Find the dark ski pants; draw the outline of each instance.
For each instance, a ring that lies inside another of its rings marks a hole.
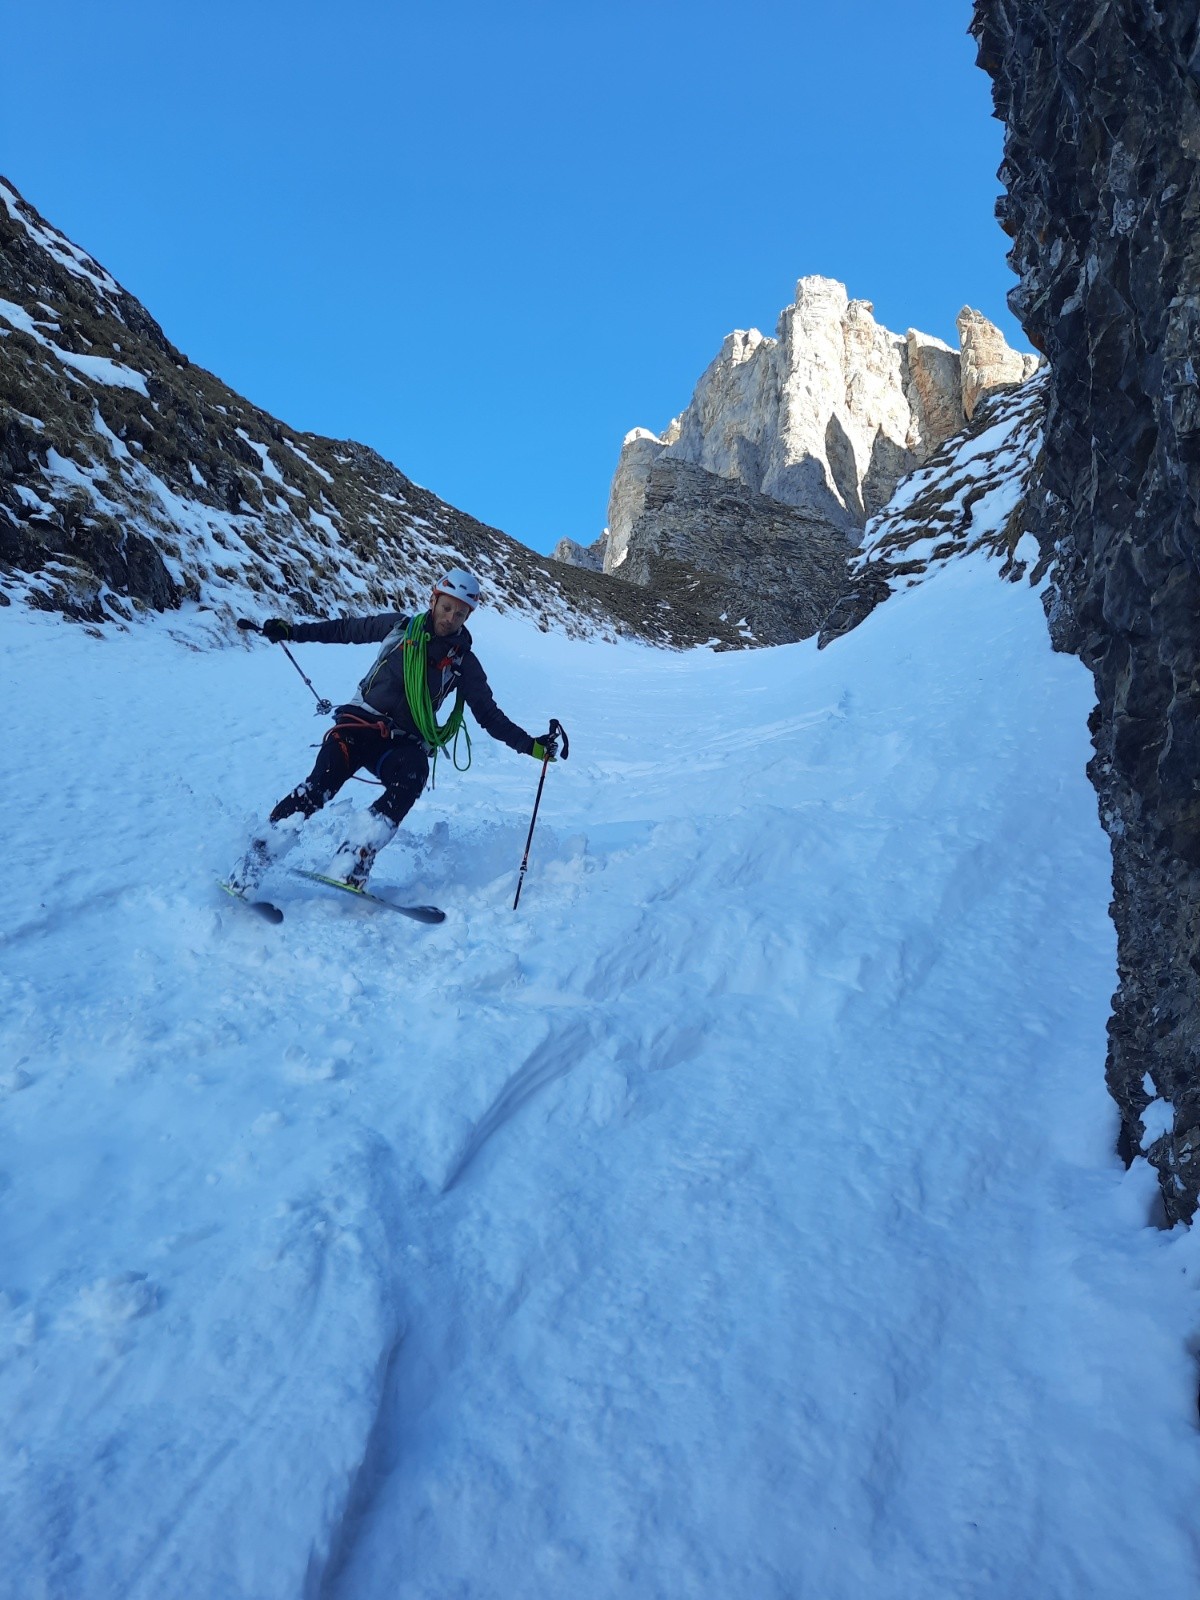
[[[272,824],[299,813],[308,818],[332,799],[355,772],[366,766],[384,785],[384,791],[369,809],[398,826],[421,793],[428,778],[429,760],[422,746],[410,738],[391,737],[386,723],[338,720],[324,738],[311,774],[306,780],[282,799],[270,814]]]

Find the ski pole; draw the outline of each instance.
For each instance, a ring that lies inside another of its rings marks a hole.
[[[328,715],[332,710],[332,702],[320,695],[293,655],[284,640],[277,640],[290,661],[316,700],[315,714],[323,716]],[[251,619],[237,619],[237,627],[243,631],[262,631],[260,624]]]
[[[528,864],[530,849],[547,770],[552,752],[548,749],[543,760],[531,821],[519,874],[518,883],[513,905],[514,912],[518,905]],[[550,722],[550,732],[555,745],[560,737],[562,744],[562,757],[565,761],[569,755],[569,741],[565,730],[557,720],[552,718]]]
[[[289,660],[298,672],[316,700],[315,714],[323,716],[328,715],[332,710],[332,702],[319,695],[314,686],[301,667],[284,641],[280,640],[279,642]]]

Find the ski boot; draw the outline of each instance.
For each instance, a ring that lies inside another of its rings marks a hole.
[[[243,897],[256,891],[268,868],[288,854],[298,841],[298,828],[289,820],[283,824],[269,824],[263,833],[252,838],[245,852],[225,881],[230,889]]]
[[[256,891],[272,859],[267,841],[260,836],[251,840],[245,852],[225,880],[227,887],[235,893],[244,897]]]
[[[354,845],[345,842],[336,853],[327,870],[327,876],[345,884],[349,888],[361,891],[365,889],[377,852],[377,847],[368,844]]]
[[[397,824],[371,809],[352,818],[345,838],[330,864],[327,875],[354,889],[364,889],[377,854],[393,837],[397,830]]]

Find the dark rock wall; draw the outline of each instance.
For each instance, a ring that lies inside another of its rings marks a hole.
[[[1021,281],[1010,300],[1032,343],[1050,359],[1052,392],[1045,434],[1043,532],[1057,542],[1059,561],[1051,623],[1057,645],[1078,652],[1094,672],[1098,696],[1091,769],[1113,850],[1120,979],[1109,1029],[1108,1083],[1122,1114],[1122,1153],[1132,1159],[1145,1134],[1140,1115],[1153,1097],[1171,1101],[1175,1127],[1145,1151],[1159,1171],[1167,1219],[1191,1218],[1200,1197],[1200,399],[1200,44],[1196,4],[1172,0],[977,0],[972,28],[1007,133],[998,216],[1014,244],[1009,258]]]

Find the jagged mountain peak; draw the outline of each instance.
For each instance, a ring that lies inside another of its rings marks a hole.
[[[722,596],[747,639],[774,644],[819,633],[825,640],[843,632],[891,591],[893,552],[921,534],[913,520],[912,475],[922,484],[915,504],[939,533],[937,548],[969,547],[973,536],[958,507],[960,449],[970,458],[988,396],[1021,389],[1037,368],[1038,358],[1012,351],[992,322],[967,306],[959,315],[959,349],[911,328],[901,337],[878,324],[871,301],[851,298],[844,283],[816,275],[801,278],[772,339],[755,329],[733,331],[699,381],[689,405],[661,435],[640,427],[626,433],[611,490],[608,529],[588,548],[565,542],[555,551],[564,559],[649,589],[686,587],[715,607]],[[1015,506],[1024,502],[1045,404],[1032,394],[1018,408],[1029,421],[1018,447],[996,467]]]
[[[1037,369],[1037,357],[1010,350],[999,329],[980,313],[965,306],[958,319],[959,348],[915,329],[896,335],[876,321],[872,301],[851,297],[843,282],[811,274],[798,280],[793,302],[781,311],[773,339],[752,328],[730,333],[697,384],[690,403],[661,435],[640,427],[627,433],[611,488],[607,534],[598,555],[605,571],[620,572],[633,542],[651,466],[661,456],[674,457],[802,511],[856,544],[866,521],[888,503],[900,480],[968,422],[983,395],[1026,380]]]

